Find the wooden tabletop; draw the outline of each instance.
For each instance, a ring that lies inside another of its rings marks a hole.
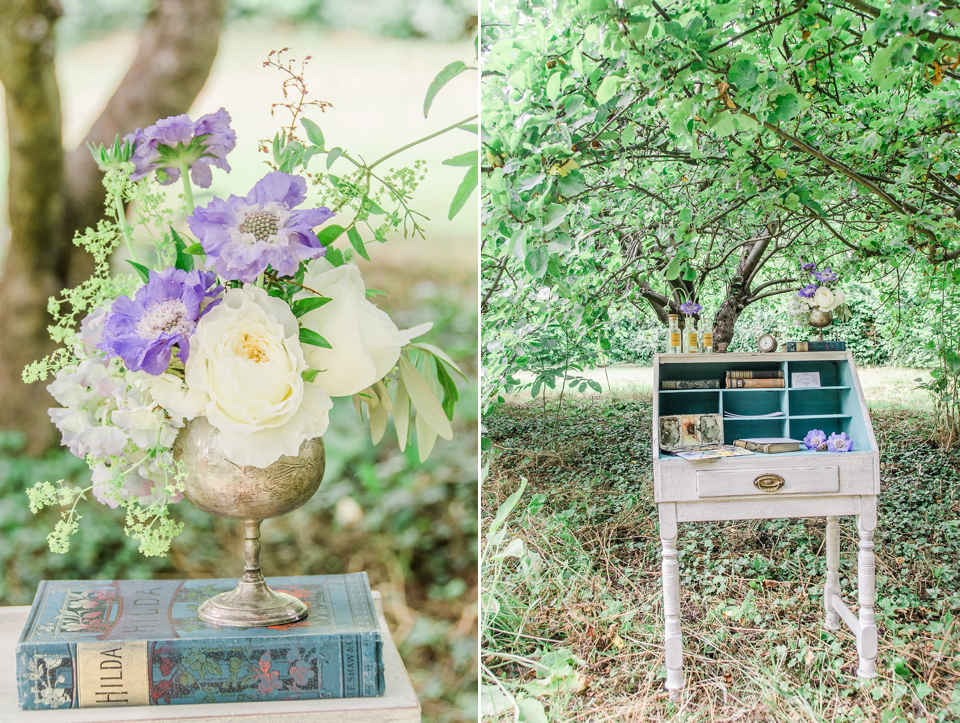
[[[0,607],[0,719],[5,723],[102,723],[180,721],[201,721],[205,723],[231,723],[235,721],[255,721],[259,723],[421,723],[420,705],[383,617],[379,592],[372,592],[384,639],[383,650],[386,690],[382,697],[314,700],[128,707],[107,707],[48,710],[22,710],[18,708],[17,695],[15,648],[29,612],[29,606]]]

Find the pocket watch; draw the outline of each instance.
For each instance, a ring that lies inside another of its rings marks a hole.
[[[760,336],[757,341],[760,351],[765,353],[774,352],[777,347],[777,341],[771,334],[767,333]]]

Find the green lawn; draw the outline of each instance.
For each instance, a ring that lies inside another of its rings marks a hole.
[[[660,552],[651,475],[651,399],[649,393],[568,398],[559,414],[556,399],[549,399],[545,415],[539,403],[508,404],[484,420],[494,450],[481,494],[485,552],[481,563],[487,619],[481,659],[489,674],[483,679],[484,721],[509,721],[506,691],[520,701],[528,721],[744,721],[748,723],[896,721],[957,721],[960,717],[960,607],[960,449],[945,455],[932,441],[931,415],[921,410],[874,409],[872,417],[881,453],[881,508],[877,536],[877,618],[880,632],[879,677],[871,682],[857,679],[855,641],[847,629],[831,633],[823,628],[824,526],[823,519],[684,524],[679,539],[686,690],[679,702],[671,701],[662,689],[664,676]],[[845,596],[856,608],[856,530],[850,518],[841,518],[841,582]],[[488,535],[495,512],[523,483],[527,488],[495,538]],[[892,402],[896,390],[883,373],[867,373],[878,400]]]

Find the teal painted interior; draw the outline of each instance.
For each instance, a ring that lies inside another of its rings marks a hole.
[[[783,371],[786,389],[659,390],[659,415],[721,413],[726,412],[748,416],[780,411],[784,416],[771,418],[723,419],[725,443],[732,444],[735,439],[758,437],[788,437],[800,440],[811,430],[819,429],[827,434],[845,432],[854,440],[853,451],[870,449],[865,414],[855,390],[854,373],[847,360],[803,360],[726,362],[717,360],[676,363],[660,358],[659,380],[693,380],[718,379],[723,386],[726,370]],[[796,372],[819,372],[821,386],[817,388],[792,388],[792,373]],[[804,451],[786,454],[816,454]]]

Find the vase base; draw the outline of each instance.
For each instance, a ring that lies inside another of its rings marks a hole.
[[[238,627],[260,627],[293,623],[306,617],[308,612],[306,605],[290,594],[272,591],[262,580],[257,582],[246,582],[242,580],[234,590],[219,594],[205,601],[198,609],[198,617],[205,622],[219,626]]]

